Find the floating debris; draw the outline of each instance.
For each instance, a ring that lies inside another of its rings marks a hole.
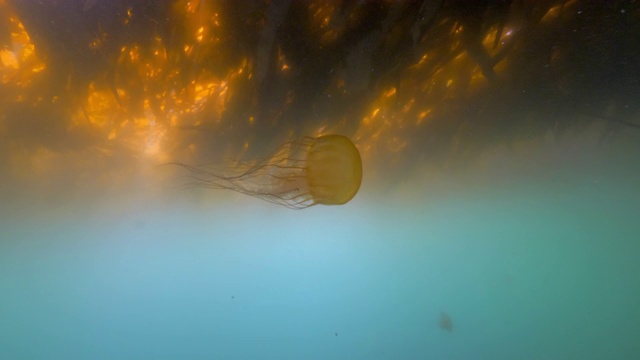
[[[441,311],[438,323],[438,324],[440,328],[448,332],[452,332],[453,330],[453,323],[450,316],[446,313]]]

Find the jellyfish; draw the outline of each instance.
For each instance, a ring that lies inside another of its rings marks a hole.
[[[197,167],[174,163],[188,170],[193,181],[191,185],[215,189],[227,189],[258,198],[293,209],[303,209],[317,204],[330,205],[341,205],[350,201],[359,190],[362,178],[362,166],[360,154],[354,144],[345,136],[332,134],[315,137],[305,137],[299,141],[288,142],[282,145],[268,157],[259,161],[247,163],[235,162],[216,169],[209,167]]]

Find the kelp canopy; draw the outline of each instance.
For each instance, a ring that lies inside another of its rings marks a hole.
[[[371,169],[384,165],[379,177],[391,182],[420,163],[446,163],[474,160],[481,152],[496,145],[536,141],[551,132],[556,136],[601,121],[611,130],[638,126],[640,80],[640,9],[636,1],[485,0],[365,1],[228,1],[170,0],[58,1],[0,0],[0,164],[2,181],[25,183],[36,177],[68,186],[69,182],[114,177],[123,181],[143,165],[177,160],[189,163],[204,163],[214,158],[257,159],[286,141],[330,133],[344,134],[353,140]]]

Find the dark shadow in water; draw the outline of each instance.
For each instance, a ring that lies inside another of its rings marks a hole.
[[[446,313],[441,311],[438,323],[439,327],[444,330],[448,332],[452,332],[453,330],[453,323],[451,317]]]

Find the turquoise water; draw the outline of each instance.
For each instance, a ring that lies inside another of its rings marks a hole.
[[[5,359],[566,359],[628,359],[640,356],[638,337],[640,285],[640,226],[637,209],[640,199],[636,178],[620,173],[593,182],[583,175],[563,179],[559,186],[552,180],[438,193],[418,192],[410,202],[391,191],[379,196],[366,191],[349,205],[294,211],[239,197],[217,205],[142,203],[95,212],[62,207],[56,211],[6,214],[0,251],[0,358]],[[448,314],[454,324],[451,333],[437,326],[441,312]]]

